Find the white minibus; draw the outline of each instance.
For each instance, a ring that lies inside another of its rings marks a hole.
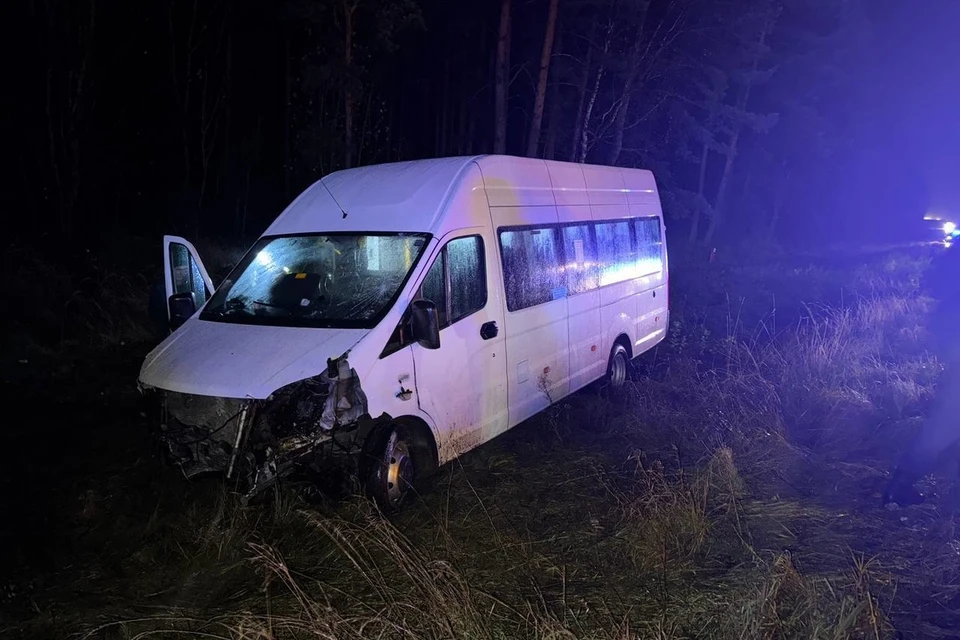
[[[659,191],[651,171],[494,155],[390,163],[335,172],[312,184],[281,213],[216,289],[191,243],[179,237],[164,237],[164,270],[170,334],[145,359],[138,379],[141,390],[157,399],[159,433],[167,453],[188,478],[206,472],[223,473],[241,488],[246,501],[296,470],[345,469],[384,510],[396,510],[436,468],[536,414],[548,405],[601,378],[621,387],[629,378],[631,360],[661,341],[669,324],[667,256]]]

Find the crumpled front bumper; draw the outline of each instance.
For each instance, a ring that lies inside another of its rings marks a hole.
[[[187,479],[204,474],[221,474],[237,483],[245,502],[289,474],[300,465],[313,465],[324,456],[325,446],[342,452],[356,449],[355,436],[357,423],[368,417],[366,399],[354,370],[347,365],[344,358],[332,362],[326,373],[283,387],[265,400],[211,397],[151,389],[147,390],[158,407],[157,418],[159,439],[172,463],[180,467]]]

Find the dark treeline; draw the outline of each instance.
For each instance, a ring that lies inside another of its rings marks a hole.
[[[865,0],[481,0],[171,0],[137,3],[108,0],[34,0],[20,4],[17,52],[10,86],[16,87],[11,116],[16,152],[8,157],[19,216],[11,216],[16,231],[78,234],[175,232],[190,235],[236,237],[258,233],[294,195],[323,174],[348,166],[443,155],[495,152],[651,168],[658,174],[667,213],[683,236],[710,244],[734,238],[779,239],[837,224],[836,213],[869,193],[875,202],[911,207],[910,197],[882,193],[883,146],[868,65],[878,11]],[[861,185],[868,160],[882,169]]]

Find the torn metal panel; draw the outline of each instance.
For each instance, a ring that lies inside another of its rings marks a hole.
[[[301,466],[317,466],[337,453],[356,452],[357,424],[368,417],[367,400],[355,371],[344,357],[330,361],[327,370],[321,374],[283,387],[264,400],[249,400],[211,397],[163,391],[163,414],[160,435],[174,461],[188,478],[202,473],[217,472],[240,481],[246,501]]]

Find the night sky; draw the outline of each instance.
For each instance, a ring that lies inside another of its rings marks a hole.
[[[880,85],[878,107],[884,104],[892,146],[903,153],[903,166],[917,166],[929,195],[931,211],[960,218],[960,118],[957,113],[960,102],[960,67],[955,63],[960,57],[960,41],[956,36],[960,20],[960,3],[933,0],[914,4],[898,2],[890,2],[891,7],[882,12],[883,20],[873,47],[876,69],[870,80]]]

